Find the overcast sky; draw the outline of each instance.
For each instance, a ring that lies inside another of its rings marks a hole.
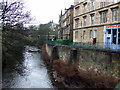
[[[52,20],[56,23],[58,23],[59,17],[60,12],[61,14],[61,10],[65,11],[64,10],[65,8],[69,8],[72,4],[73,6],[74,0],[25,0],[25,5],[28,11],[29,10],[30,10],[33,17],[36,18],[36,21],[32,22],[34,24],[46,23],[50,21],[51,20]]]

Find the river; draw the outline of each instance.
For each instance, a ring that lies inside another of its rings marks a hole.
[[[4,71],[3,70],[2,83],[3,81],[2,87],[5,88],[55,88],[52,84],[52,83],[49,76],[47,69],[41,57],[41,54],[38,52],[29,52],[29,50],[34,51],[39,50],[35,47],[31,46],[26,46],[24,51],[23,54],[23,60],[21,60],[22,62],[15,65],[15,68],[13,70],[9,71],[9,69],[8,69]]]

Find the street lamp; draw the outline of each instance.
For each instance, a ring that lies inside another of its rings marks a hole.
[[[53,32],[55,32],[55,29],[53,29]]]
[[[52,32],[48,32],[48,41],[49,39],[49,34]]]
[[[54,40],[56,40],[55,31],[57,30],[53,29],[54,35]]]

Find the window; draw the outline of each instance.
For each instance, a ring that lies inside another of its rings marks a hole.
[[[117,10],[115,9],[113,9],[113,22],[117,21]]]
[[[83,39],[86,39],[86,32],[84,30],[83,35]]]
[[[69,18],[67,18],[67,26],[69,23]]]
[[[97,30],[94,30],[94,38],[98,37],[97,36]]]
[[[79,15],[81,10],[79,6]]]
[[[107,0],[101,0],[101,7],[105,7],[107,4]]]
[[[88,3],[84,4],[84,14],[86,12],[87,8],[87,4]]]
[[[117,3],[117,0],[113,0],[114,3]]]
[[[78,39],[78,31],[76,31],[75,34],[75,39]]]
[[[120,29],[118,29],[118,44],[120,44]]]
[[[66,39],[69,39],[69,35],[66,35]]]
[[[107,21],[107,11],[103,12],[101,12],[100,15],[100,23],[106,23]]]
[[[92,3],[91,10],[94,10],[94,1],[93,2],[92,0],[91,5]]]
[[[71,15],[70,14],[70,10],[67,11],[67,16]]]
[[[75,10],[75,16],[79,15],[79,7],[76,7]]]
[[[114,29],[112,30],[113,34],[112,40],[113,44],[116,44],[117,42],[117,29]]]
[[[107,30],[107,34],[111,34],[111,30]]]
[[[69,34],[69,27],[66,28],[66,33]]]
[[[94,15],[91,15],[91,24],[94,25]]]
[[[76,19],[75,22],[75,28],[77,28],[79,24],[79,19]]]
[[[92,30],[90,30],[90,39],[92,39]]]
[[[81,22],[81,28],[82,26],[82,20]]]
[[[84,26],[86,26],[86,17],[83,17],[84,21]]]

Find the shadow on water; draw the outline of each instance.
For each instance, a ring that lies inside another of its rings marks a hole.
[[[23,60],[22,60],[16,64],[15,63],[15,67],[11,69],[12,68],[7,68],[3,71],[3,75],[2,79],[4,80],[2,80],[3,84],[2,87],[5,88],[52,88],[54,87],[51,82],[49,75],[42,59],[41,58],[41,54],[39,52],[35,52],[40,50],[35,47],[31,46],[26,46],[24,51],[23,54]],[[29,52],[31,51],[36,51],[34,52]]]

